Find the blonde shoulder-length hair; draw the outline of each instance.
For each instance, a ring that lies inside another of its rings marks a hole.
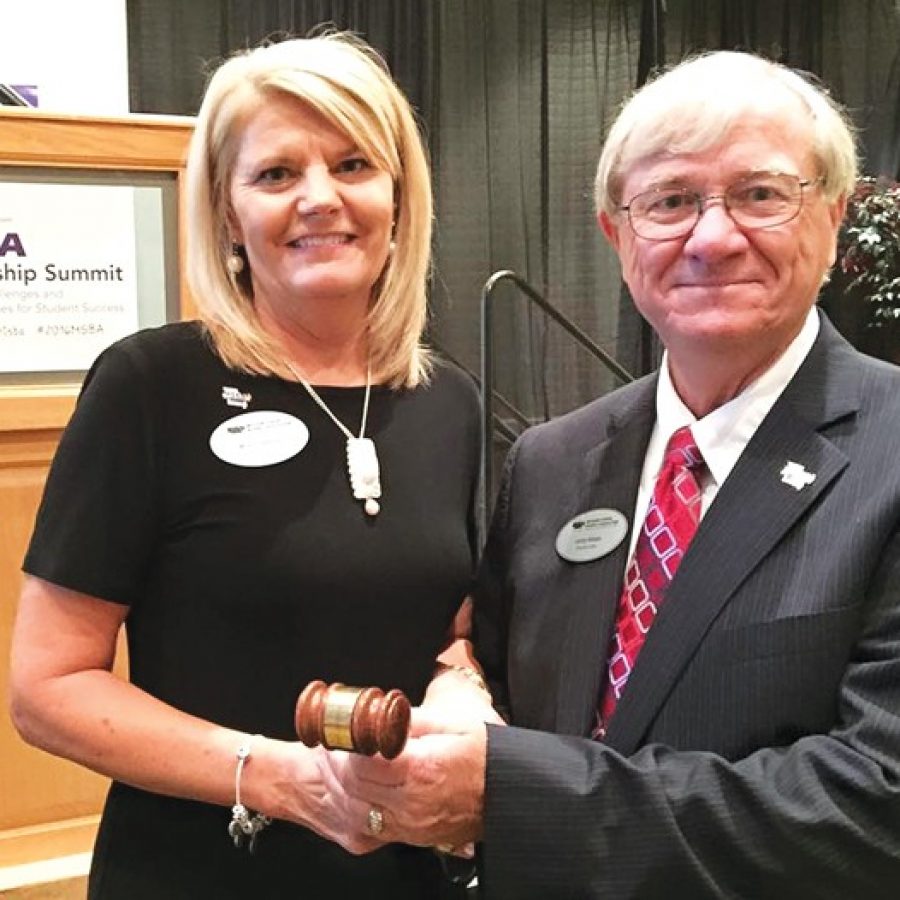
[[[372,380],[396,388],[413,387],[428,378],[431,358],[421,342],[427,315],[426,283],[429,269],[432,220],[432,196],[426,152],[410,105],[389,74],[383,60],[372,48],[353,36],[334,33],[311,38],[289,40],[240,52],[219,67],[209,82],[198,116],[187,160],[187,277],[201,318],[219,355],[229,367],[253,373],[291,378],[278,343],[263,330],[256,315],[248,272],[234,278],[225,265],[232,252],[228,223],[229,189],[242,131],[252,113],[272,95],[295,96],[344,133],[374,165],[390,173],[394,183],[395,203],[394,248],[374,289],[367,322]]]

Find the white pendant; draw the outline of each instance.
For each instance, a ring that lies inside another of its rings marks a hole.
[[[347,438],[347,461],[350,483],[354,498],[365,501],[365,512],[372,517],[379,512],[380,507],[376,500],[381,496],[380,473],[378,458],[373,441],[368,438]]]

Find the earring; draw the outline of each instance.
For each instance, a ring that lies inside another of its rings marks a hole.
[[[234,276],[239,275],[244,269],[245,263],[242,246],[236,243],[232,243],[232,251],[226,261],[226,269]]]

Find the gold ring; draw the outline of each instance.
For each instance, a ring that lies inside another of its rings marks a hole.
[[[368,810],[367,817],[367,821],[366,825],[368,833],[373,836],[379,835],[384,830],[384,815],[382,811],[376,807],[372,807]]]
[[[449,844],[438,844],[434,846],[436,851],[442,854],[449,855],[453,854],[455,847]]]

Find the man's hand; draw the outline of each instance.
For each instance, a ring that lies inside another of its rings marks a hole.
[[[328,754],[332,771],[348,795],[361,803],[368,810],[375,810],[374,818],[381,826],[376,838],[384,842],[402,842],[422,846],[436,846],[449,853],[449,848],[462,848],[481,838],[486,750],[486,731],[483,722],[470,723],[463,733],[428,734],[410,739],[403,753],[394,761],[346,754]],[[358,814],[357,826],[361,838],[372,838],[371,815]],[[471,851],[460,850],[458,855],[471,855]]]

